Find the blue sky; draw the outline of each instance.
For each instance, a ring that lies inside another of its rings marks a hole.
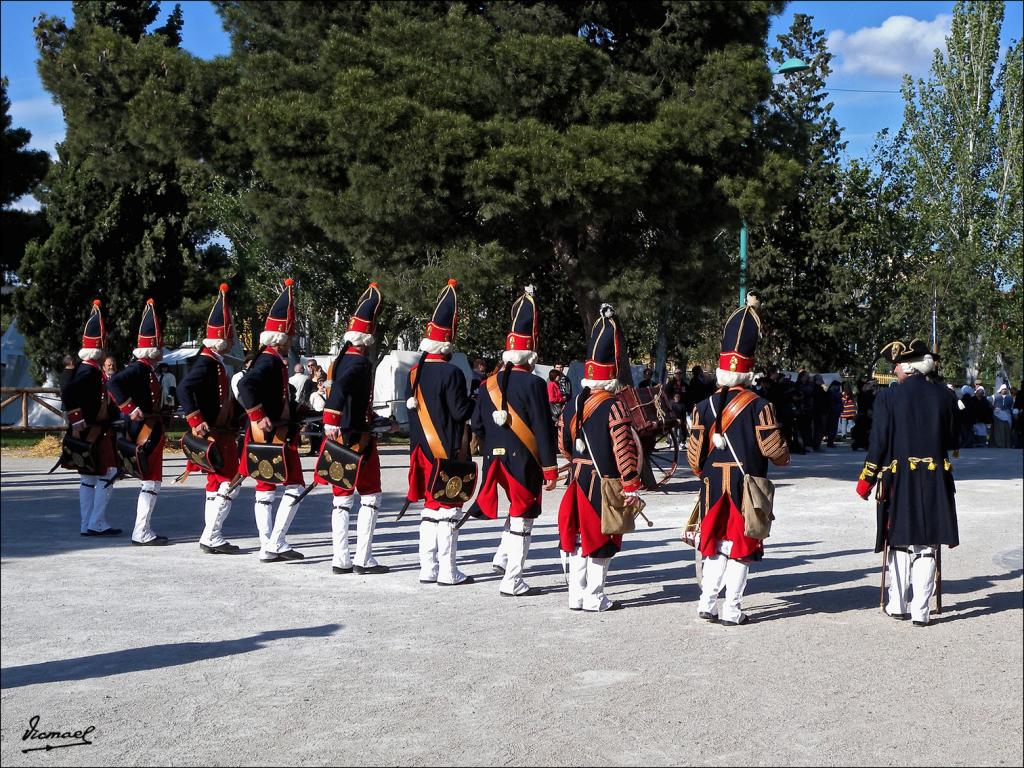
[[[843,129],[849,158],[867,156],[876,134],[883,128],[897,129],[902,121],[902,98],[896,93],[854,91],[898,91],[903,72],[923,77],[930,67],[933,49],[944,46],[954,2],[898,2],[801,0],[791,3],[773,23],[769,42],[774,43],[776,35],[786,30],[797,12],[813,16],[816,27],[825,29],[834,58],[834,72],[828,83],[834,105],[833,113]],[[37,55],[33,37],[33,18],[43,13],[72,19],[71,3],[30,0],[3,0],[0,4],[0,30],[2,34],[0,70],[9,80],[8,93],[14,125],[32,131],[32,147],[52,151],[65,132],[61,113],[43,89],[35,67]],[[211,4],[202,0],[182,3],[184,15],[183,46],[191,52],[206,59],[229,52],[229,41]],[[1003,46],[1021,35],[1023,1],[1007,2],[1002,37]],[[160,23],[175,4],[164,1]],[[23,207],[34,207],[33,200],[24,200]]]

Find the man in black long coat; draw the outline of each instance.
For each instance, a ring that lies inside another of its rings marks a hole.
[[[952,470],[949,455],[958,445],[956,405],[943,386],[928,380],[925,376],[933,370],[938,356],[929,352],[925,342],[916,339],[894,359],[907,375],[905,380],[876,401],[868,454],[857,485],[858,495],[867,500],[873,487],[882,479],[880,491],[885,497],[884,514],[879,515],[875,551],[880,551],[888,544],[889,595],[885,613],[904,620],[909,616],[917,626],[928,626],[930,615],[930,600],[935,590],[936,552],[941,545],[955,547],[959,543]]]

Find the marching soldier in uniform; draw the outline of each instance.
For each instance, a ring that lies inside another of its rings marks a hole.
[[[763,558],[763,541],[746,536],[743,512],[744,474],[766,478],[769,461],[779,466],[789,464],[790,455],[771,403],[746,388],[753,382],[754,357],[761,330],[756,298],[750,294],[746,306],[733,312],[725,325],[717,374],[718,390],[695,406],[691,417],[692,425],[687,445],[687,456],[691,469],[702,481],[698,502],[701,521],[699,547],[703,559],[699,618],[738,626],[747,622],[741,603],[748,576],[749,563]],[[720,609],[718,603],[723,584],[725,588],[725,600]]]
[[[260,336],[262,350],[238,384],[239,401],[246,410],[249,420],[240,465],[243,475],[247,474],[247,450],[250,443],[272,443],[282,435],[283,466],[276,469],[272,478],[259,477],[256,484],[255,515],[261,548],[259,558],[262,563],[303,559],[303,555],[289,546],[286,535],[297,510],[303,483],[302,469],[294,434],[293,416],[298,408],[290,393],[286,358],[295,330],[295,313],[293,295],[293,280],[288,278],[282,291],[271,308]],[[277,485],[284,485],[284,491],[275,517],[273,511]]]
[[[185,411],[188,424],[194,436],[201,439],[212,438],[222,465],[207,473],[204,529],[199,541],[202,551],[211,554],[232,554],[240,552],[240,548],[226,541],[222,533],[223,526],[241,486],[230,487],[237,473],[239,463],[237,449],[238,414],[223,356],[229,350],[234,339],[234,330],[227,299],[228,285],[220,284],[218,296],[209,316],[202,350],[177,388],[178,395]],[[190,462],[189,470],[200,468]]]
[[[333,485],[332,537],[334,554],[332,564],[333,573],[375,574],[388,572],[388,567],[378,563],[372,555],[372,540],[382,497],[380,463],[376,440],[371,431],[374,368],[366,354],[373,344],[381,298],[377,284],[372,281],[361,297],[344,336],[344,347],[333,367],[331,388],[323,415],[324,431],[327,439],[341,442],[362,455],[353,488],[345,488]],[[357,538],[354,564],[349,550],[348,530],[356,493],[360,494],[360,504],[357,521]],[[319,483],[327,482],[318,475],[314,479]]]
[[[410,372],[410,396],[407,403],[409,409],[410,455],[408,502],[425,501],[420,527],[420,582],[447,585],[470,584],[474,580],[460,571],[456,565],[457,547],[456,512],[461,509],[462,502],[440,501],[431,493],[431,480],[440,461],[457,458],[463,450],[465,423],[472,417],[474,402],[469,396],[466,379],[462,371],[450,363],[457,326],[457,281],[451,279],[439,295],[435,309],[420,345],[421,361]]]
[[[499,591],[502,596],[522,596],[534,593],[522,578],[534,520],[540,515],[542,489],[555,490],[557,479],[553,434],[546,383],[532,372],[537,356],[538,331],[537,310],[531,286],[512,306],[512,331],[506,336],[506,349],[502,355],[504,368],[480,384],[471,428],[482,446],[484,480],[471,510],[472,515],[496,519],[499,485],[505,492],[511,505],[501,541],[492,563],[493,568],[504,574]]]
[[[166,435],[160,410],[162,404],[160,383],[155,370],[155,364],[162,356],[162,337],[153,299],[148,299],[142,315],[133,362],[110,378],[109,385],[110,392],[121,412],[128,420],[126,434],[128,439],[135,442],[146,455],[146,468],[141,481],[136,520],[132,538],[132,544],[144,546],[162,546],[168,543],[167,537],[158,535],[152,530],[150,523],[162,482],[162,461]]]
[[[893,357],[907,378],[888,392],[881,412],[876,408],[867,457],[857,485],[857,494],[866,500],[876,483],[880,484],[876,552],[887,548],[889,591],[885,613],[897,619],[911,618],[916,626],[927,626],[930,619],[930,601],[936,586],[936,555],[941,544],[953,548],[959,544],[955,499],[955,486],[948,454],[958,448],[957,409],[945,386],[927,379],[939,357],[922,341],[915,339]]]
[[[619,363],[624,342],[611,305],[603,304],[592,329],[581,393],[566,405],[559,422],[558,442],[561,453],[572,462],[571,480],[560,505],[558,522],[561,550],[569,554],[569,609],[593,612],[619,609],[622,604],[608,600],[604,590],[610,559],[621,549],[621,536],[603,534],[601,528],[602,506],[601,478],[620,478],[627,505],[638,504],[641,485],[638,442],[627,410],[614,395],[624,386],[620,380]]]
[[[118,535],[123,531],[108,525],[105,513],[117,468],[113,434],[110,424],[113,406],[108,397],[106,376],[101,366],[106,353],[106,336],[99,300],[94,300],[92,310],[84,328],[81,347],[78,353],[81,364],[76,367],[69,383],[61,392],[63,404],[69,426],[74,437],[91,441],[94,447],[92,452],[96,460],[95,474],[86,474],[80,471],[80,532],[82,536]]]

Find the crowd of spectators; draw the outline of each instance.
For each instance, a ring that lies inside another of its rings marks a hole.
[[[881,386],[874,379],[850,381],[833,380],[826,386],[822,375],[800,370],[794,378],[776,368],[755,379],[754,391],[772,403],[791,452],[799,454],[835,446],[837,440],[848,440],[852,450],[866,450],[871,431],[875,398]],[[947,384],[962,405],[958,409],[961,448],[979,447],[1024,448],[1024,384],[1020,390],[1001,383],[994,395],[988,395],[980,380],[956,390]],[[676,368],[663,385],[671,416],[679,421],[679,439],[686,438],[686,420],[695,405],[715,391],[717,384],[714,376],[695,365],[688,376],[683,369]],[[323,413],[327,398],[327,372],[312,358],[306,364],[296,363],[289,381],[301,410],[308,418]],[[556,422],[573,392],[564,364],[555,364],[548,375],[547,391],[552,418]],[[164,408],[176,406],[176,378],[167,365],[160,364],[158,371]],[[486,360],[477,359],[473,361],[470,385],[473,396],[488,372]],[[74,356],[65,355],[59,381],[63,390],[77,365]],[[657,383],[652,368],[645,368],[637,386],[648,387]],[[109,377],[118,371],[117,359],[109,355],[103,362],[104,371]],[[246,368],[251,361],[251,355],[246,358]]]

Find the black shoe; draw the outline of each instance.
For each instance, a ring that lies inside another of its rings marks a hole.
[[[424,579],[420,579],[418,583],[430,585],[434,585],[438,583],[436,579],[430,580]]]
[[[902,621],[904,621],[910,618],[909,614],[905,613],[899,613],[895,614],[891,613],[884,609],[884,613],[891,618]]]
[[[745,614],[741,614],[741,615],[738,621],[732,621],[720,620],[720,624],[728,626],[735,626],[744,625],[749,622],[749,617]]]
[[[262,563],[270,563],[282,561],[285,559],[279,555],[276,554],[269,558],[265,558],[260,555],[259,560]]]
[[[474,583],[474,578],[471,576],[466,576],[466,578],[462,581],[454,583],[449,583],[437,581],[436,584],[439,586],[459,586]]]
[[[209,554],[235,554],[241,552],[241,548],[228,542],[225,542],[220,545],[215,546],[211,546],[200,543],[201,552],[202,551]]]
[[[928,626],[930,622],[928,621],[919,621],[915,620],[911,623],[915,626],[920,627],[926,627]]]
[[[505,574],[506,570],[505,568],[497,565],[492,564],[492,567],[491,565],[493,571],[501,574]]]
[[[700,619],[705,620],[709,622],[716,623],[719,621],[718,616],[709,612],[701,611],[698,615]]]
[[[386,566],[378,564],[374,566],[369,567],[357,566],[359,565],[354,566],[354,572],[359,575],[370,574],[381,574],[388,573],[390,569]]]
[[[131,543],[137,546],[166,546],[169,542],[168,538],[164,536],[159,536],[147,542],[138,542],[133,539]]]
[[[122,534],[122,529],[116,528],[109,528],[102,531],[98,531],[90,529],[83,535],[92,536],[116,536]]]
[[[613,601],[603,612],[620,610],[624,608],[623,604],[617,601]]]
[[[530,586],[526,591],[516,594],[511,593],[507,593],[499,591],[500,596],[505,597],[521,597],[532,596],[541,594],[539,590]]]
[[[580,607],[570,607],[569,610],[572,611],[578,611],[576,612],[582,611],[582,608]]]
[[[336,566],[332,566],[332,574],[349,574],[353,572],[353,568],[351,567],[344,568]]]
[[[280,558],[284,560],[300,560],[304,559],[304,555],[301,553],[293,549],[291,549],[286,551],[277,553]]]

